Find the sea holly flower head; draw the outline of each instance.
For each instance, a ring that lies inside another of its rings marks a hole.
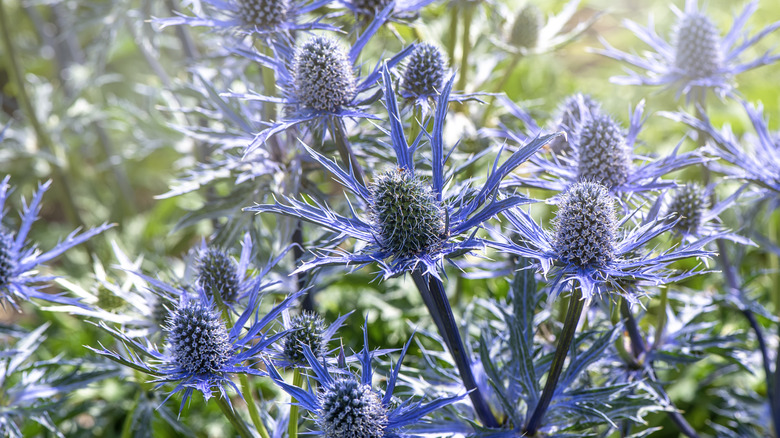
[[[418,423],[427,415],[438,409],[464,398],[465,394],[440,398],[430,403],[414,402],[410,399],[400,401],[394,394],[399,375],[401,364],[411,343],[411,339],[404,347],[395,367],[390,370],[384,395],[372,387],[373,372],[372,361],[377,353],[369,350],[366,329],[364,329],[364,346],[362,351],[356,354],[361,370],[359,377],[350,368],[332,369],[327,363],[315,357],[308,345],[303,345],[304,355],[312,371],[312,377],[319,385],[311,385],[305,390],[286,383],[281,376],[271,364],[267,364],[268,371],[276,384],[295,399],[297,404],[309,412],[314,418],[317,428],[314,432],[329,438],[401,438],[415,436],[405,433],[405,429]],[[432,425],[428,432],[442,434],[450,432],[446,427],[439,429]]]
[[[698,0],[686,0],[684,12],[672,6],[672,10],[678,18],[670,43],[656,33],[652,19],[646,29],[631,21],[625,21],[625,26],[653,50],[643,56],[621,52],[602,39],[605,48],[596,52],[636,67],[639,71],[630,71],[628,76],[612,77],[612,81],[619,84],[663,86],[667,88],[675,88],[678,97],[683,93],[689,102],[696,92],[711,89],[720,96],[733,95],[733,77],[743,72],[778,61],[780,55],[767,52],[752,61],[743,61],[744,52],[780,27],[780,22],[773,23],[751,36],[745,28],[748,20],[758,7],[758,1],[750,2],[735,19],[729,32],[722,36],[714,22],[698,8]]]
[[[675,231],[681,233],[694,234],[698,233],[703,221],[704,215],[709,206],[709,201],[706,196],[704,188],[698,184],[694,183],[688,183],[675,189],[668,207],[668,213],[674,215],[679,218],[675,224]]]
[[[358,76],[358,59],[363,48],[386,20],[390,11],[389,5],[368,26],[349,50],[345,51],[337,40],[322,36],[314,36],[296,48],[292,57],[278,56],[271,57],[260,53],[241,50],[241,54],[267,67],[276,70],[277,84],[281,87],[282,97],[268,96],[253,93],[224,93],[229,97],[282,104],[286,110],[284,116],[255,135],[245,151],[246,157],[263,146],[269,138],[292,127],[304,124],[310,129],[318,129],[340,118],[377,118],[372,114],[362,109],[376,98],[364,95],[373,88],[380,76],[379,65],[368,75]],[[385,62],[391,67],[400,62],[415,48],[411,45]]]
[[[560,196],[554,231],[548,231],[539,226],[528,213],[519,208],[508,210],[504,214],[520,238],[517,242],[508,241],[502,244],[491,242],[497,249],[537,260],[544,274],[554,273],[550,289],[557,294],[570,282],[576,282],[581,288],[583,295],[586,299],[606,291],[613,291],[622,295],[631,302],[638,302],[631,289],[625,290],[624,283],[632,284],[642,282],[659,285],[691,275],[696,271],[675,273],[665,269],[674,261],[691,257],[707,257],[712,255],[701,248],[718,236],[705,236],[692,242],[673,247],[659,253],[651,252],[644,248],[647,243],[666,232],[674,229],[675,221],[660,215],[661,202],[656,202],[638,224],[633,221],[637,212],[630,213],[620,220],[615,213],[616,200],[605,186],[598,183],[585,181],[574,184]]]
[[[296,272],[306,271],[316,266],[334,264],[354,265],[358,267],[374,262],[378,263],[385,279],[418,269],[436,276],[444,258],[482,248],[485,243],[472,235],[482,224],[510,206],[531,202],[528,198],[515,194],[502,197],[497,192],[503,178],[552,139],[554,134],[534,139],[514,153],[500,166],[496,163],[482,188],[457,187],[450,191],[445,191],[445,174],[444,165],[447,160],[443,142],[443,129],[453,78],[449,79],[437,99],[431,136],[432,176],[430,180],[416,172],[414,154],[420,147],[421,135],[410,145],[405,138],[401,117],[389,70],[384,68],[385,100],[390,119],[389,144],[396,156],[396,168],[375,176],[372,184],[365,185],[357,181],[353,174],[310,148],[306,147],[307,152],[334,175],[338,181],[357,197],[358,205],[363,211],[359,216],[353,207],[351,217],[342,216],[321,203],[310,203],[284,197],[285,203],[259,205],[246,210],[260,212],[272,212],[306,220],[368,244],[354,253],[336,251],[317,254],[314,259],[300,266]]]
[[[538,42],[541,30],[544,25],[544,18],[542,13],[537,6],[531,4],[527,4],[520,9],[516,16],[512,26],[509,40],[512,45],[518,48],[525,49],[531,49],[535,48]]]
[[[74,306],[83,306],[78,300],[66,297],[61,294],[49,294],[39,290],[45,283],[57,277],[38,275],[36,268],[54,259],[71,248],[112,227],[114,225],[105,224],[81,233],[76,229],[49,251],[41,251],[36,244],[27,242],[28,234],[40,211],[43,195],[50,186],[51,182],[47,182],[38,186],[38,190],[34,193],[30,204],[22,203],[21,220],[18,230],[14,231],[5,224],[6,218],[5,203],[12,190],[9,183],[10,176],[6,176],[0,183],[0,305],[4,306],[7,302],[17,309],[20,302],[28,301],[33,299]]]
[[[346,318],[350,316],[352,312],[341,316],[328,325],[324,318],[314,311],[303,311],[295,316],[291,316],[289,311],[285,310],[282,314],[282,328],[286,335],[281,341],[272,346],[273,352],[270,356],[275,366],[282,367],[302,367],[307,365],[303,351],[305,345],[319,361],[328,360],[332,351],[329,347],[330,342],[342,326]]]
[[[401,95],[405,97],[434,97],[441,91],[447,70],[447,63],[445,56],[439,48],[432,44],[426,43],[419,43],[414,49],[407,60],[405,69],[403,74]]]
[[[241,34],[253,34],[259,36],[272,45],[279,47],[289,47],[293,41],[292,34],[298,31],[325,30],[338,30],[332,26],[321,22],[321,17],[305,21],[304,16],[312,13],[333,0],[204,0],[193,4],[190,15],[181,14],[175,17],[155,18],[153,21],[162,27],[181,25],[209,27],[215,30],[232,31]]]
[[[167,335],[167,347],[161,351],[155,344],[128,336],[123,330],[110,327],[103,321],[99,325],[124,345],[131,354],[125,355],[103,348],[89,348],[100,355],[148,375],[161,387],[167,383],[176,383],[168,398],[179,391],[184,393],[180,411],[194,391],[200,391],[206,400],[211,398],[215,389],[225,398],[229,387],[239,391],[230,377],[235,374],[266,375],[254,367],[260,356],[271,352],[271,345],[283,338],[287,332],[271,333],[271,327],[281,312],[288,308],[301,294],[290,295],[261,318],[259,314],[259,293],[253,293],[248,305],[231,327],[223,318],[223,313],[201,287],[196,286],[194,296],[180,289],[180,301],[169,309],[164,329]]]
[[[293,66],[294,74],[295,94],[300,105],[316,110],[336,112],[352,101],[356,92],[355,75],[347,54],[337,41],[331,38],[323,36],[315,36],[306,42],[296,50]]]
[[[433,0],[342,0],[341,4],[352,12],[359,19],[363,21],[374,19],[384,10],[390,10],[389,18],[394,21],[408,21],[415,18],[421,9],[435,1]]]
[[[720,129],[716,129],[705,114],[701,113],[701,119],[683,112],[665,112],[661,114],[705,133],[709,138],[703,151],[732,165],[728,166],[715,161],[708,162],[708,167],[731,178],[742,180],[754,184],[758,189],[763,199],[771,201],[773,209],[780,206],[780,134],[770,131],[767,121],[763,114],[763,106],[759,104],[755,106],[741,100],[755,132],[745,134],[743,138],[736,137],[730,126],[725,125]]]
[[[564,153],[539,155],[531,157],[531,165],[525,169],[532,176],[516,176],[506,186],[527,186],[563,192],[583,179],[600,182],[623,202],[635,196],[647,200],[649,191],[656,191],[676,186],[674,182],[661,179],[664,175],[687,166],[707,161],[697,151],[678,153],[681,143],[667,156],[655,159],[637,153],[634,149],[644,122],[644,101],[640,102],[630,115],[630,125],[627,131],[613,118],[594,107],[593,112],[587,107],[584,98],[578,100],[579,118],[574,128],[561,125],[568,138],[568,146]],[[502,101],[510,113],[525,123],[527,133],[505,130],[491,130],[491,134],[521,143],[545,131],[523,110],[504,97]]]
[[[223,302],[230,303],[235,303],[238,299],[240,292],[240,280],[236,264],[230,256],[223,250],[216,248],[208,248],[198,256],[198,263],[197,274],[200,285],[210,297],[219,297]]]

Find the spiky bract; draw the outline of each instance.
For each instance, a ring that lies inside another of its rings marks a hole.
[[[607,115],[598,115],[585,121],[578,133],[578,178],[582,180],[597,181],[609,188],[620,186],[628,180],[631,163],[631,152],[625,141],[625,137],[619,124]]]
[[[232,349],[227,330],[225,325],[216,311],[197,301],[191,301],[180,306],[171,317],[167,331],[172,356],[176,364],[191,374],[196,375],[220,372],[233,355]]]
[[[720,45],[720,34],[717,28],[710,18],[703,14],[696,12],[684,14],[678,23],[675,35],[675,51],[674,66],[688,76],[695,78],[707,77],[720,69],[722,61],[722,51]]]
[[[371,186],[372,202],[369,214],[381,247],[396,257],[405,257],[433,251],[442,240],[445,229],[444,211],[427,182],[404,169],[398,168],[379,175]]]
[[[331,38],[320,36],[315,36],[305,43],[296,51],[294,62],[294,87],[298,103],[304,107],[320,111],[335,111],[352,101],[356,92],[356,80],[352,65],[346,53],[337,41]]]
[[[592,182],[581,182],[574,185],[563,195],[556,217],[556,232],[553,245],[561,261],[583,267],[588,266],[603,266],[614,259],[617,228],[614,201],[605,186]]]
[[[379,396],[373,391],[369,385],[363,384],[353,377],[337,378],[332,387],[324,389],[320,394],[321,411],[319,412],[318,421],[323,433],[326,438],[381,438],[385,436],[385,430],[388,424],[387,408],[383,404]]]

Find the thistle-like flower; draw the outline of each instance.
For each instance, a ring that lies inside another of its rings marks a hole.
[[[768,52],[751,61],[744,61],[740,59],[745,51],[778,28],[780,22],[773,23],[751,37],[745,29],[745,25],[758,6],[758,1],[750,2],[735,20],[730,30],[723,38],[712,20],[700,11],[697,0],[686,0],[684,11],[671,7],[678,20],[670,43],[656,33],[652,19],[646,29],[631,21],[625,21],[624,25],[655,51],[642,56],[626,53],[616,49],[603,40],[604,49],[595,52],[625,62],[644,72],[630,71],[629,76],[613,77],[612,81],[619,84],[663,86],[667,88],[676,88],[677,97],[684,93],[687,102],[691,99],[693,91],[711,89],[721,96],[733,94],[733,76],[748,70],[772,63],[780,59],[780,55],[774,55]]]
[[[20,302],[36,299],[61,304],[83,306],[75,299],[66,297],[61,294],[51,294],[40,291],[40,286],[56,277],[40,275],[34,269],[59,256],[71,248],[112,227],[112,225],[105,224],[79,234],[79,230],[75,230],[49,251],[42,252],[33,244],[26,242],[30,230],[40,211],[42,198],[51,183],[50,181],[38,186],[29,205],[24,204],[21,214],[21,222],[18,231],[14,232],[3,224],[6,214],[5,203],[12,190],[9,183],[10,176],[6,176],[0,183],[0,303],[4,306],[6,301],[16,308]]]
[[[247,307],[231,327],[222,317],[222,313],[199,285],[194,297],[183,290],[179,290],[180,302],[170,309],[166,321],[167,347],[162,351],[154,344],[132,338],[123,331],[109,327],[103,321],[99,325],[124,345],[133,354],[126,356],[102,347],[98,349],[89,347],[93,351],[118,363],[142,372],[152,377],[159,387],[172,381],[176,385],[168,397],[183,390],[182,409],[194,390],[200,391],[206,400],[210,399],[214,390],[218,390],[223,398],[227,398],[226,389],[231,387],[237,389],[230,376],[234,374],[266,375],[263,371],[257,369],[253,366],[260,360],[260,355],[271,352],[271,345],[284,337],[286,332],[270,333],[270,329],[279,314],[295,302],[300,293],[289,296],[260,319],[258,312],[258,293],[253,294]]]
[[[315,36],[295,49],[294,59],[288,60],[280,56],[273,58],[257,53],[241,52],[246,56],[276,71],[277,83],[281,86],[283,97],[264,96],[256,93],[227,93],[226,95],[243,99],[264,101],[283,104],[286,110],[285,116],[257,134],[247,147],[245,156],[260,148],[271,136],[301,124],[307,124],[308,128],[317,129],[338,119],[349,118],[376,118],[361,108],[373,99],[362,95],[375,85],[380,75],[378,67],[367,76],[356,76],[356,64],[361,51],[387,18],[389,12],[387,8],[377,16],[349,50],[345,51],[338,41],[322,36]],[[385,62],[390,67],[396,65],[415,48],[411,45]]]
[[[335,377],[328,366],[314,355],[308,346],[304,344],[303,353],[319,385],[311,385],[305,390],[286,383],[273,366],[269,362],[268,370],[275,383],[297,400],[297,404],[311,413],[315,420],[317,433],[327,438],[403,438],[411,435],[404,433],[404,429],[421,421],[426,416],[436,410],[463,398],[466,394],[440,398],[430,403],[414,402],[410,400],[399,401],[393,395],[401,365],[412,339],[404,346],[395,368],[391,369],[384,395],[372,387],[373,370],[371,363],[376,353],[369,351],[367,336],[364,331],[364,349],[356,355],[361,366],[362,371],[359,377],[348,369],[339,370]],[[447,428],[432,429],[427,432],[447,434]]]
[[[500,244],[498,249],[538,260],[544,273],[555,272],[551,286],[554,293],[560,292],[569,282],[577,281],[586,300],[605,291],[616,291],[632,302],[636,302],[636,297],[624,290],[620,283],[622,279],[661,284],[687,276],[692,273],[672,274],[665,268],[674,261],[691,257],[706,257],[711,254],[701,249],[716,237],[710,236],[655,254],[646,251],[644,247],[650,240],[674,228],[675,222],[659,215],[660,203],[656,204],[647,214],[641,224],[634,224],[630,229],[633,213],[619,220],[614,210],[616,201],[605,186],[592,182],[578,182],[561,195],[553,231],[548,231],[536,224],[529,214],[518,208],[508,210],[504,214],[522,239],[517,243]]]
[[[304,346],[307,346],[320,363],[328,358],[332,352],[328,345],[338,330],[342,327],[345,320],[352,312],[342,315],[331,324],[327,324],[322,316],[315,312],[303,311],[299,315],[291,317],[287,310],[282,315],[282,328],[287,334],[283,340],[273,346],[274,352],[271,358],[275,366],[282,367],[296,367],[305,366]]]
[[[684,123],[707,134],[708,140],[703,152],[719,158],[733,166],[726,166],[714,161],[708,163],[708,167],[731,178],[742,180],[758,186],[763,198],[771,201],[772,208],[777,208],[780,203],[780,134],[769,131],[768,123],[763,114],[763,108],[761,104],[754,106],[741,100],[756,133],[748,133],[741,139],[736,136],[728,125],[724,126],[720,129],[714,128],[708,117],[704,113],[701,120],[689,114],[680,112],[674,113],[667,112],[661,113],[667,117]]]
[[[298,273],[320,265],[339,264],[362,266],[377,261],[386,278],[417,270],[437,276],[441,262],[452,254],[457,254],[484,247],[484,242],[473,236],[474,229],[510,206],[526,203],[531,200],[519,195],[512,195],[500,200],[496,190],[505,176],[553,138],[552,135],[534,139],[515,153],[501,166],[496,163],[484,186],[478,190],[458,187],[451,192],[444,192],[444,166],[446,159],[443,142],[443,126],[453,79],[447,82],[437,100],[431,137],[433,176],[431,181],[415,173],[414,153],[419,147],[418,140],[410,146],[404,135],[398,105],[391,81],[389,70],[384,69],[385,100],[390,120],[390,144],[396,156],[397,168],[376,176],[372,184],[364,185],[358,182],[351,173],[338,167],[335,163],[307,147],[309,154],[329,170],[341,184],[357,196],[359,205],[365,208],[361,217],[354,212],[352,217],[341,216],[322,203],[313,204],[285,197],[285,204],[279,203],[249,207],[249,211],[278,213],[309,221],[369,244],[357,253],[319,254],[298,268]]]
[[[666,214],[674,220],[673,232],[680,236],[684,241],[693,242],[702,237],[717,236],[718,238],[731,240],[742,245],[755,245],[751,240],[729,231],[721,222],[718,216],[723,212],[734,205],[737,199],[747,186],[741,187],[725,199],[711,206],[711,201],[714,197],[715,183],[704,188],[696,183],[688,183],[673,190],[666,204]],[[665,197],[666,193],[660,196]]]
[[[331,2],[332,0],[205,0],[195,4],[191,10],[192,15],[180,15],[175,17],[157,18],[153,21],[163,27],[181,25],[208,27],[217,30],[229,30],[244,34],[255,34],[263,37],[266,41],[279,47],[292,45],[292,32],[300,31],[323,30],[338,30],[332,26],[321,22],[321,18],[307,21],[301,20],[304,16]]]
[[[235,303],[238,299],[240,292],[240,283],[239,274],[236,263],[225,251],[215,248],[208,248],[199,254],[197,271],[198,281],[208,296],[222,301],[226,303]]]
[[[569,26],[572,19],[577,12],[579,0],[570,0],[558,14],[547,17],[534,4],[527,4],[518,11],[504,33],[503,41],[497,39],[491,40],[495,45],[512,54],[521,55],[543,54],[557,50],[573,41],[589,28],[598,18],[601,14],[594,14],[586,20]],[[513,9],[508,15],[515,14]]]
[[[570,150],[567,154],[550,154],[531,157],[532,166],[527,167],[530,177],[515,177],[507,186],[529,186],[561,192],[584,179],[601,182],[615,195],[626,198],[635,194],[647,199],[647,191],[655,191],[676,186],[674,182],[660,179],[666,174],[693,164],[704,162],[704,158],[695,151],[677,154],[682,142],[667,156],[654,160],[633,151],[643,124],[644,101],[640,102],[630,116],[630,126],[627,132],[610,116],[600,113],[592,114],[582,99],[579,106],[581,113],[568,143]],[[527,113],[506,99],[503,103],[511,113],[525,122],[528,134],[502,130],[498,135],[514,141],[522,142],[543,132]]]
[[[340,3],[349,10],[362,21],[367,21],[373,19],[380,14],[383,10],[387,10],[389,14],[388,17],[394,21],[408,21],[416,17],[420,9],[434,2],[436,0],[342,0]]]

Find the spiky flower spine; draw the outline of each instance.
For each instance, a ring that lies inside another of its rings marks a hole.
[[[151,320],[156,326],[155,328],[160,329],[164,328],[168,321],[171,312],[164,300],[160,298],[156,298],[151,305],[151,313],[149,316]]]
[[[704,188],[699,185],[694,183],[690,183],[678,188],[675,192],[669,205],[668,210],[668,214],[674,214],[677,221],[675,227],[677,231],[690,234],[695,234],[701,225],[704,214],[709,205]]]
[[[445,230],[444,213],[431,188],[424,180],[403,169],[395,169],[378,176],[371,186],[372,202],[369,213],[382,249],[390,252],[396,257],[412,256],[431,251],[442,240]]]
[[[284,22],[289,7],[288,0],[238,0],[241,15],[245,23],[262,28],[273,28]]]
[[[560,124],[569,128],[576,128],[577,125],[582,122],[586,115],[595,116],[601,112],[601,105],[598,101],[588,94],[576,93],[565,98],[559,106],[558,111]],[[583,108],[588,112],[583,115]]]
[[[607,115],[597,115],[584,121],[577,135],[578,143],[578,179],[582,180],[597,181],[610,188],[618,186],[627,181],[631,165],[631,152],[625,143],[625,138],[620,125]]]
[[[591,266],[604,266],[614,258],[615,251],[614,247],[617,230],[614,202],[606,187],[598,183],[590,182],[579,182],[570,187],[568,191],[564,193],[555,219],[556,231],[553,247],[562,261],[582,267]]]
[[[674,39],[676,43],[675,52],[675,67],[683,72],[688,76],[696,78],[706,77],[719,70],[722,60],[719,31],[710,18],[700,13],[686,13],[677,24],[676,34]]]
[[[388,423],[387,411],[378,395],[367,385],[362,384],[352,377],[335,379],[333,387],[324,389],[319,395],[321,408],[318,417],[318,422],[325,438],[381,438],[385,436],[385,430]]]
[[[190,301],[177,309],[173,315],[167,328],[170,351],[176,363],[191,374],[201,374],[217,372],[229,361],[233,354],[226,327],[216,311],[196,301]]]
[[[209,297],[219,297],[224,303],[234,303],[238,300],[240,291],[240,282],[236,264],[228,254],[221,250],[214,248],[209,248],[199,255],[198,274],[198,281],[201,286]]]
[[[290,331],[284,341],[284,354],[287,359],[294,363],[304,362],[305,360],[303,345],[307,345],[313,353],[315,357],[319,358],[323,357],[327,349],[323,338],[325,330],[324,320],[316,312],[304,311],[299,315],[292,319],[291,324]]]
[[[304,107],[320,111],[336,111],[342,106],[347,104],[354,98],[356,91],[356,81],[353,68],[344,49],[333,39],[321,36],[315,36],[302,45],[296,52],[294,62],[294,77],[295,93],[299,104]]]
[[[390,2],[392,0],[352,0],[352,3],[358,12],[368,15],[372,15],[379,11],[383,10]]]
[[[514,47],[530,49],[536,47],[539,37],[540,32],[543,26],[543,16],[541,11],[534,5],[528,4],[521,9],[515,19],[510,36],[510,42]]]
[[[16,261],[13,252],[14,239],[12,235],[4,230],[0,228],[0,291],[6,288],[14,274],[14,270],[16,269]]]
[[[410,54],[404,74],[402,83],[403,87],[411,93],[419,96],[434,95],[438,93],[441,89],[444,78],[446,63],[443,54],[440,49],[431,44],[426,43],[422,43],[417,45],[413,52]]]

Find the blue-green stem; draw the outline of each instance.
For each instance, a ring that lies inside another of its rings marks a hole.
[[[350,167],[352,172],[359,183],[365,186],[365,174],[362,167],[354,153],[350,143],[343,119],[339,117],[333,117],[330,121],[330,131],[339,153],[344,164]]]
[[[459,77],[457,85],[457,89],[462,91],[466,89],[468,77],[469,65],[469,59],[471,50],[470,35],[470,31],[472,23],[473,14],[476,6],[472,4],[467,4],[463,6],[463,28],[461,53]]]
[[[217,394],[215,397],[217,403],[224,415],[233,426],[238,434],[243,438],[253,438],[253,435],[249,429],[249,428],[242,418],[240,418],[229,403],[227,398]]]
[[[538,430],[555,392],[563,367],[565,361],[574,338],[577,326],[584,309],[585,302],[583,299],[580,287],[575,287],[570,298],[567,312],[562,331],[559,337],[558,341],[546,382],[539,401],[536,406],[525,429],[526,436],[533,436]]]
[[[494,93],[502,93],[512,74],[519,63],[523,58],[522,53],[519,52],[512,54],[510,63],[504,72],[500,81],[497,86],[493,90]],[[480,126],[485,127],[495,105],[495,98],[489,105],[487,105],[482,117]]]
[[[293,397],[291,400],[290,412],[288,428],[288,438],[297,438],[298,434],[298,428],[299,406],[296,404],[297,400]],[[295,367],[293,373],[293,384],[295,387],[302,388],[303,386],[303,377],[301,373],[299,368]]]
[[[443,338],[454,360],[460,376],[472,402],[476,413],[484,426],[494,428],[499,425],[476,383],[469,358],[466,351],[448,299],[442,281],[433,275],[423,273],[419,270],[415,270],[412,274],[413,279],[440,334]]]
[[[34,131],[40,147],[53,155],[62,163],[66,163],[65,152],[55,146],[48,134],[39,121],[26,90],[26,86],[22,73],[19,61],[10,35],[4,0],[0,0],[0,37],[4,53],[3,58],[6,62],[6,67],[12,83],[16,86],[17,98],[28,121]],[[59,163],[53,165],[56,182],[54,190],[60,192],[58,198],[62,199],[64,208],[69,221],[79,227],[84,227],[84,223],[77,208],[69,181]]]
[[[451,2],[450,18],[450,22],[449,33],[450,37],[448,41],[447,50],[447,54],[449,62],[454,62],[455,52],[457,44],[457,33],[459,13],[458,2]]]

